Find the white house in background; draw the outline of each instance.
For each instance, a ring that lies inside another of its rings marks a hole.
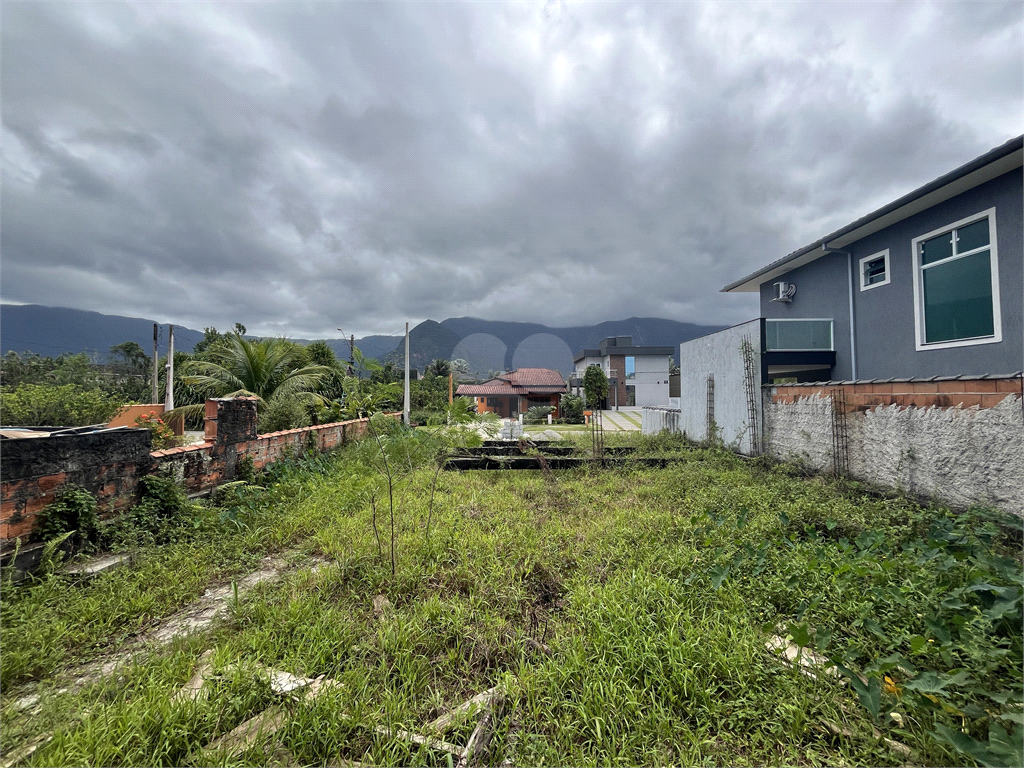
[[[669,385],[670,367],[674,351],[674,346],[635,346],[631,336],[603,338],[597,349],[584,349],[574,356],[575,372],[570,378],[570,392],[581,395],[583,378],[587,366],[598,365],[609,379],[609,395],[599,407],[615,409],[626,406],[667,406],[669,402]]]

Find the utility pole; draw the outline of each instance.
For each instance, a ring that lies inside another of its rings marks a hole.
[[[153,329],[153,360],[152,393],[151,403],[156,404],[159,398],[158,377],[159,370],[158,365],[158,324],[154,322]]]
[[[405,359],[404,392],[403,419],[406,425],[410,425],[410,352],[409,325],[406,321],[405,328]]]
[[[174,409],[173,384],[173,367],[174,345],[174,325],[169,325],[169,348],[166,366],[167,375],[166,382],[165,407],[165,413]]]
[[[350,345],[350,355],[348,368],[347,373],[351,377],[354,373],[354,335],[350,335],[349,339]],[[338,327],[339,332],[340,332],[344,335],[344,330]]]
[[[452,405],[453,403],[453,373],[449,372],[449,404]]]

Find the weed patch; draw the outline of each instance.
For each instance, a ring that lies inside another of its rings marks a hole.
[[[57,765],[265,764],[272,762],[448,765],[447,753],[396,736],[399,730],[418,733],[448,709],[494,687],[505,693],[484,764],[860,764],[1019,764],[1012,746],[1020,743],[1022,582],[1018,535],[1004,519],[980,509],[959,515],[906,500],[888,500],[671,438],[617,437],[614,443],[681,458],[664,469],[437,473],[438,445],[427,436],[395,429],[331,457],[298,457],[223,492],[214,505],[167,516],[185,521],[162,546],[145,546],[133,565],[71,589],[56,576],[4,591],[4,729],[4,752],[56,727],[57,732],[29,761]],[[192,600],[216,581],[236,580],[262,557],[288,546],[319,555],[327,564],[297,568],[238,597],[220,623],[130,667],[121,681],[58,695],[56,670],[127,639]],[[282,705],[252,673],[256,662],[311,679],[325,674],[341,686],[314,699]],[[271,706],[284,706],[280,729],[231,758],[202,748]],[[808,676],[765,646],[777,634],[828,659],[840,673]],[[193,671],[202,648],[210,648],[216,681],[204,699],[176,707],[168,702]],[[36,679],[41,710],[31,720],[17,714],[8,685]],[[150,515],[161,521],[172,493],[155,487]],[[455,724],[444,739],[465,745],[475,724]],[[89,714],[60,720],[73,707]]]

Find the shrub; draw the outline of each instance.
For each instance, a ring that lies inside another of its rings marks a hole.
[[[584,419],[583,415],[584,407],[583,398],[579,396],[570,394],[564,394],[560,399],[560,408],[561,420],[570,424],[578,424],[583,423]]]
[[[263,408],[258,417],[258,431],[262,434],[310,426],[312,422],[305,404],[295,398],[283,397],[272,398]]]
[[[48,541],[68,533],[74,533],[74,543],[95,541],[98,529],[96,498],[89,492],[79,487],[70,485],[65,487],[56,494],[55,500],[44,509],[40,521],[38,531],[40,539]]]
[[[152,447],[157,450],[174,447],[179,444],[179,440],[172,430],[155,411],[150,411],[149,414],[140,416],[135,419],[135,426],[141,428],[149,429],[152,434]]]
[[[445,423],[445,415],[444,411],[432,409],[421,408],[410,411],[410,421],[414,424],[436,426]]]
[[[109,395],[99,390],[87,390],[72,384],[60,386],[23,384],[2,394],[2,416],[0,420],[7,426],[83,426],[108,422],[124,403],[120,397]]]
[[[524,416],[524,422],[536,424],[544,422],[548,414],[552,413],[554,409],[549,406],[536,406],[528,409]]]
[[[140,479],[140,502],[121,516],[105,535],[108,543],[118,546],[133,546],[149,544],[165,544],[180,538],[183,531],[194,529],[196,506],[190,503],[183,489],[171,478],[159,475],[150,475]]]

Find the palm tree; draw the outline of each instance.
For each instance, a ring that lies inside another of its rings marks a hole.
[[[447,377],[451,372],[451,367],[449,361],[443,358],[437,358],[427,365],[424,372],[427,376],[432,375],[440,377]]]
[[[322,365],[300,365],[303,354],[302,347],[286,339],[247,340],[237,332],[224,335],[222,342],[208,352],[209,360],[190,360],[181,367],[182,375],[181,380],[207,397],[257,397],[260,407],[277,398],[294,398],[325,405],[326,399],[315,391],[322,379],[333,371],[330,367]],[[198,412],[203,408],[203,403],[174,409],[188,415],[193,411]]]

